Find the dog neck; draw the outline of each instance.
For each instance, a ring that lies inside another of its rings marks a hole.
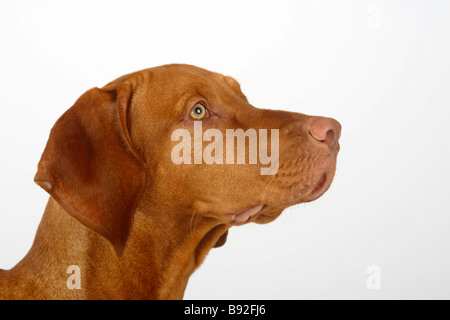
[[[14,286],[30,286],[25,296],[43,299],[182,299],[189,277],[203,261],[209,251],[229,228],[217,220],[173,211],[160,212],[161,208],[154,208],[152,212],[136,212],[132,230],[123,257],[118,257],[110,243],[101,236],[84,226],[64,211],[54,199],[50,198],[31,250],[24,259],[4,276],[0,273],[0,282],[6,283],[5,298],[22,298],[14,293]],[[69,266],[77,266],[80,273],[80,288],[69,288],[68,283],[70,275]],[[51,291],[53,295],[47,296]]]
[[[135,288],[131,291],[132,295],[139,293],[140,298],[144,297],[154,299],[182,299],[189,277],[201,264],[209,251],[229,228],[215,219],[202,217],[191,213],[184,213],[166,208],[153,208],[144,212],[140,211],[136,212],[132,231],[123,257],[118,258],[108,243],[110,260],[124,275],[121,280],[132,284]]]

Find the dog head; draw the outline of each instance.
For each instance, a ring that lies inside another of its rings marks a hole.
[[[167,65],[130,74],[117,79],[102,88],[93,88],[81,96],[76,102],[54,125],[39,165],[35,180],[43,188],[72,216],[110,241],[118,254],[122,254],[131,229],[135,211],[151,207],[177,211],[181,215],[197,214],[231,226],[250,222],[265,223],[272,221],[288,206],[317,199],[328,189],[333,179],[339,147],[340,125],[336,120],[296,113],[254,108],[241,91],[239,84],[233,78],[188,65]]]

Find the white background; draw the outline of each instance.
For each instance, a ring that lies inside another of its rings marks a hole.
[[[381,299],[450,298],[450,142],[450,2],[409,0],[283,1],[70,1],[6,1],[0,0],[0,268],[12,268],[29,250],[48,197],[32,180],[53,123],[86,89],[103,85],[122,74],[167,63],[188,63],[235,77],[252,104],[259,107],[288,110],[337,118],[343,127],[337,174],[331,189],[318,201],[288,209],[279,219],[268,225],[250,225],[231,229],[226,246],[211,251],[205,262],[190,280],[185,298],[276,299]],[[367,270],[373,264],[381,270],[381,289],[369,291]]]

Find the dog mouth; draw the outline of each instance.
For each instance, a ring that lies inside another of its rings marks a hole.
[[[324,173],[319,181],[314,188],[310,194],[311,195],[313,195],[317,193],[322,189],[325,184],[327,176],[327,175],[328,174]]]
[[[241,225],[250,222],[258,222],[268,217],[270,221],[275,218],[288,206],[300,203],[311,202],[321,197],[329,188],[333,179],[333,173],[326,170],[320,177],[309,189],[309,191],[303,193],[303,195],[298,198],[292,203],[286,203],[275,205],[265,204],[261,204],[246,208],[246,209],[227,215],[228,222],[235,225]]]
[[[329,181],[327,173],[324,173],[319,180],[314,186],[310,192],[306,194],[305,198],[302,199],[302,202],[308,202],[313,201],[317,199],[323,195],[328,189],[330,185],[330,181]]]
[[[260,204],[228,215],[228,219],[230,223],[237,225],[244,224],[248,222],[253,221],[259,216],[261,211],[267,207],[268,205]],[[327,173],[323,173],[323,174],[316,184],[313,185],[310,192],[307,192],[300,202],[310,202],[315,200],[322,196],[326,192],[329,187],[330,183],[329,175]]]

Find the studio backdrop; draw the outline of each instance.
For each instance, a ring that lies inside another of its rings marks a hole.
[[[205,1],[1,1],[0,8],[0,268],[9,269],[19,262],[30,249],[49,195],[32,181],[53,124],[87,89],[101,86],[126,73],[169,63],[186,63],[231,76],[239,82],[250,103],[257,107],[292,111],[335,118],[343,125],[335,179],[329,191],[317,201],[288,208],[275,222],[265,225],[250,224],[232,228],[223,247],[212,250],[188,283],[185,299],[450,299],[450,141],[449,137],[450,103],[450,2],[443,0],[422,1],[418,0]]]

